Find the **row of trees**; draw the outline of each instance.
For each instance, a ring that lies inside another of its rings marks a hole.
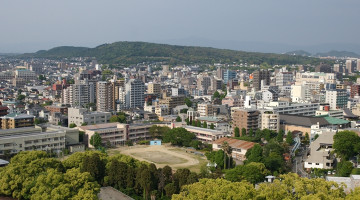
[[[202,179],[198,182],[193,184],[184,186],[181,190],[180,194],[173,195],[172,200],[183,200],[212,199],[287,199],[291,200],[300,199],[342,199],[351,200],[360,199],[360,188],[357,188],[349,194],[345,193],[343,186],[337,184],[337,183],[318,178],[314,179],[302,178],[295,174],[288,174],[280,176],[281,181],[277,179],[272,184],[264,183],[259,184],[257,187],[247,181],[237,182],[233,182],[223,179]]]
[[[197,127],[206,128],[215,129],[215,126],[212,122],[209,127],[206,121],[202,123],[201,122],[200,120],[192,120],[188,118],[184,121],[186,121],[187,125],[189,125]]]
[[[281,128],[279,132],[267,129],[263,129],[263,130],[258,129],[254,132],[253,129],[249,129],[248,133],[245,128],[241,128],[241,133],[240,135],[240,130],[237,126],[234,129],[234,134],[235,138],[248,141],[256,142],[259,143],[263,141],[260,139],[266,139],[264,140],[269,141],[273,139],[279,142],[279,143],[283,143],[285,134]],[[294,144],[293,143],[293,136],[291,132],[292,131],[288,131],[286,135],[286,142],[290,145]],[[307,133],[307,138],[309,138],[309,136]]]

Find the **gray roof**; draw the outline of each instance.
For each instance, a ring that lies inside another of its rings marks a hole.
[[[299,126],[310,127],[315,124],[319,123],[320,126],[324,126],[329,125],[331,124],[325,119],[321,117],[313,117],[296,115],[280,114],[280,122],[283,124],[295,125]]]

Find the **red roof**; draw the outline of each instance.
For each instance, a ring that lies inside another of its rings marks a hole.
[[[233,148],[248,149],[250,149],[257,143],[241,140],[230,138],[224,137],[212,142],[219,145],[221,145],[225,142],[226,142]]]

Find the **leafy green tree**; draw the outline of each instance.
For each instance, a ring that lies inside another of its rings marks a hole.
[[[220,93],[217,91],[215,91],[213,95],[213,97],[214,99],[219,98],[220,98]]]
[[[258,144],[255,144],[252,148],[247,151],[245,155],[246,156],[246,160],[245,163],[258,162],[262,162],[263,160],[263,151],[262,147]]]
[[[352,157],[356,155],[360,150],[360,138],[355,132],[349,131],[340,131],[334,135],[334,142],[333,146],[335,150],[335,154],[336,153],[343,159],[347,160]]]
[[[293,143],[293,136],[291,131],[288,131],[286,138],[286,142],[287,144],[292,145]]]
[[[20,101],[24,100],[26,96],[21,94],[17,96],[17,100]]]
[[[210,129],[215,129],[215,127],[213,123],[210,124]]]
[[[306,131],[304,139],[304,143],[308,145],[310,141],[310,138],[308,133]]]
[[[176,122],[182,122],[182,120],[180,116],[178,116],[177,115]]]
[[[42,81],[47,79],[46,78],[44,75],[43,75],[39,75],[38,79]]]
[[[279,143],[283,142],[284,132],[282,129],[280,129],[276,137],[276,139]]]
[[[105,162],[100,158],[99,154],[91,154],[85,156],[82,162],[81,168],[81,172],[89,172],[92,177],[94,177],[97,182],[101,184],[103,183],[103,181],[105,174]]]
[[[243,128],[241,130],[241,136],[246,136],[246,130],[247,129]]]
[[[176,188],[175,183],[169,183],[164,187],[165,193],[166,191],[166,196],[170,198],[171,196],[172,198],[172,195],[176,193],[177,189],[177,186]]]
[[[69,128],[74,128],[78,126],[74,123],[70,123],[72,124],[69,124]]]
[[[254,132],[252,128],[249,129],[249,134],[248,135],[252,137],[254,134]]]
[[[265,180],[265,176],[270,174],[270,171],[268,171],[263,163],[253,162],[250,163],[245,165],[239,165],[232,169],[230,169],[225,172],[225,179],[234,182],[239,182],[243,180],[246,180],[253,184],[260,183],[258,182],[262,182]]]
[[[36,118],[35,117],[34,124],[38,125],[36,124],[40,124],[40,119]]]
[[[337,169],[336,174],[337,172],[337,176],[344,177],[349,177],[353,169],[353,164],[349,161],[343,161],[343,160],[337,164]]]
[[[256,191],[253,185],[247,182],[231,182],[224,179],[200,179],[199,182],[189,185],[185,185],[181,190],[180,194],[174,194],[172,197],[173,200],[183,200],[212,199],[255,199]]]
[[[114,115],[110,117],[110,122],[114,123],[112,122],[118,122],[118,116],[116,115]]]
[[[230,162],[231,162],[230,160],[232,152],[232,149],[228,142],[224,142],[222,145],[222,148],[224,152],[227,156],[229,158],[228,160],[228,164],[226,164],[226,158],[225,156],[224,163],[224,169],[229,168],[230,168]]]
[[[81,126],[85,126],[89,125],[85,122],[81,124]]]
[[[198,125],[197,124],[195,120],[192,120],[192,121],[191,125],[194,126]]]
[[[95,132],[93,136],[92,134],[90,141],[90,144],[96,148],[97,150],[102,144],[102,139],[100,135],[98,134],[100,133]]]
[[[168,131],[164,134],[163,140],[166,144],[166,142],[170,142],[172,145],[185,146],[187,147],[190,146],[191,142],[196,138],[194,133],[192,133],[188,131],[184,128],[180,127],[181,128],[174,128]]]
[[[81,144],[84,140],[85,132],[83,131],[79,131],[79,141]]]
[[[268,157],[265,157],[264,159],[264,163],[267,169],[268,169],[273,172],[277,171],[278,172],[283,172],[284,164],[284,162],[283,157],[275,152],[271,152]]]
[[[237,127],[234,128],[234,133],[235,137],[240,137],[240,129]]]
[[[208,128],[206,120],[203,124],[203,128]]]
[[[192,102],[189,98],[185,98],[184,100],[186,105],[189,107],[192,107]]]
[[[197,127],[201,127],[201,121],[197,120],[196,123],[196,125]]]
[[[185,121],[187,125],[191,125],[190,124],[189,118],[186,118]]]

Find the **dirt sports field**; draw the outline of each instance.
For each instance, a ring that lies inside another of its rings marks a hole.
[[[184,168],[188,168],[193,171],[199,172],[200,166],[206,163],[206,157],[204,156],[195,155],[191,153],[187,153],[185,149],[166,146],[162,145],[161,146],[153,145],[155,146],[150,146],[136,145],[138,146],[125,147],[121,147],[114,150],[114,154],[118,152],[122,154],[129,155],[139,160],[148,162],[153,163],[158,167],[163,167],[167,165],[175,169]]]

